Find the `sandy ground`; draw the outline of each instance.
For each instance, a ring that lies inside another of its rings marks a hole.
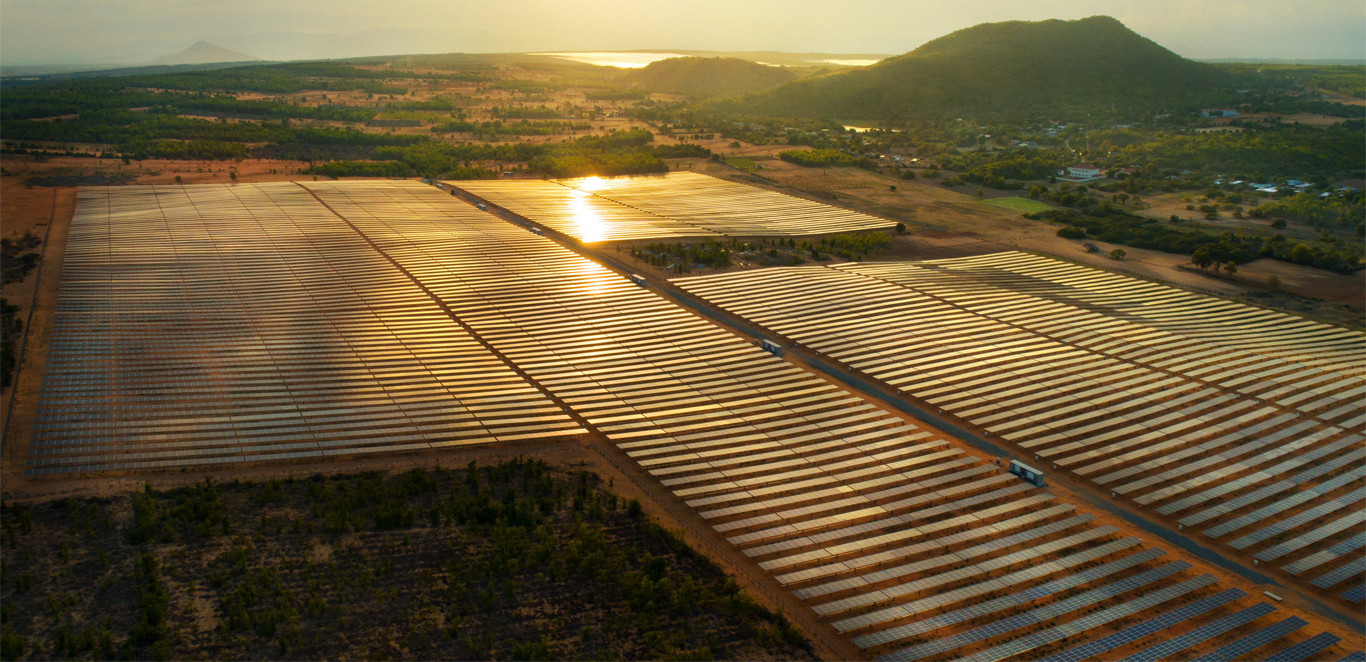
[[[45,355],[45,338],[55,300],[55,288],[65,247],[66,231],[74,208],[75,188],[26,187],[10,177],[0,177],[0,230],[6,237],[30,231],[44,239],[44,244],[34,249],[43,255],[42,265],[27,276],[24,281],[3,285],[3,296],[10,304],[18,307],[20,318],[25,324],[25,342],[19,372],[11,386],[0,391],[0,430],[4,430],[5,447],[0,452],[7,458],[11,445],[8,427],[13,401],[20,400],[29,401],[36,392],[36,381],[27,366],[31,356]],[[36,294],[39,306],[33,309]]]

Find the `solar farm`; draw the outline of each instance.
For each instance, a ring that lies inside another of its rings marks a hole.
[[[682,288],[897,389],[902,394],[972,425],[986,436],[1010,442],[1052,468],[1074,472],[1102,488],[1173,519],[1180,529],[1224,544],[1359,603],[1366,566],[1363,504],[1366,500],[1366,408],[1363,404],[1366,338],[1361,334],[1022,253],[929,262],[779,269],[676,281]]]
[[[896,222],[862,213],[691,172],[673,172],[662,175],[604,179],[595,177],[549,182],[523,181],[455,181],[442,183],[584,243],[614,240],[663,239],[718,236],[802,236],[892,228]]]
[[[1341,638],[1272,599],[1239,587],[1071,497],[1021,479],[967,444],[900,416],[564,247],[432,186],[408,180],[83,189],[74,217],[25,474],[44,475],[242,465],[533,442],[602,444],[693,516],[738,560],[802,602],[812,618],[867,660],[1106,660],[1359,659]],[[699,297],[901,390],[1039,458],[1182,522],[1187,535],[1209,537],[1360,602],[1366,556],[1361,514],[1366,493],[1362,335],[1028,255],[1007,254],[936,262],[779,268],[674,281]],[[815,234],[885,227],[888,221],[709,177],[673,174],[612,180],[456,182],[463,191],[583,242],[677,236]]]

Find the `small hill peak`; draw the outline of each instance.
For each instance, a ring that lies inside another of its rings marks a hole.
[[[146,64],[151,65],[175,65],[208,64],[226,62],[260,61],[260,58],[212,44],[206,41],[201,40],[181,52],[160,57]]]
[[[684,95],[698,98],[736,96],[772,88],[795,79],[796,75],[784,68],[771,66],[737,58],[717,57],[680,57],[656,61],[641,69],[628,72],[618,79],[617,83],[641,88],[654,92]]]

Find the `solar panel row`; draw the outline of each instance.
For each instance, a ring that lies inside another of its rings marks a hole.
[[[584,432],[562,410],[483,348],[349,228],[293,183],[260,185],[81,189],[69,238],[58,305],[26,463],[26,474],[224,464],[266,460],[422,449],[540,437],[564,437]]]
[[[450,186],[585,243],[620,240],[654,240],[687,237],[700,238],[722,236],[797,236],[891,228],[896,223],[850,210],[691,172],[672,172],[668,174],[604,179],[593,177],[551,182],[528,180],[485,181],[481,180],[443,182]]]
[[[1207,536],[1226,538],[1236,547],[1298,561],[1340,541],[1354,523],[1339,520],[1341,510],[1357,507],[1366,486],[1365,376],[1366,335],[1040,257],[1006,253],[969,258],[913,263],[868,263],[774,269],[673,280],[683,289],[807,348],[879,379],[924,404],[1016,444],[1050,464],[1066,468],[1191,526],[1202,522]],[[1307,527],[1291,541],[1284,540],[1297,527]]]
[[[1185,605],[1144,622],[1130,627],[1111,635],[1068,650],[1045,659],[1044,662],[1077,662],[1108,653],[1117,648],[1145,638],[1172,627],[1243,597],[1247,594],[1239,589],[1233,588]]]

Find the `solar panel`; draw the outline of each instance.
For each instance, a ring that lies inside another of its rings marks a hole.
[[[1323,632],[1300,643],[1265,658],[1264,662],[1301,662],[1319,652],[1332,646],[1341,641],[1340,637],[1327,632]]]
[[[1257,553],[1253,557],[1263,561],[1270,561],[1351,528],[1357,528],[1362,522],[1366,522],[1366,511],[1356,511],[1300,535]],[[1334,545],[1326,550],[1334,556],[1366,546],[1366,532]]]
[[[1359,603],[1366,599],[1366,585],[1358,586],[1341,593],[1341,597],[1352,603]]]
[[[1209,654],[1197,658],[1192,662],[1222,662],[1238,658],[1264,646],[1268,645],[1286,635],[1303,627],[1307,622],[1296,616],[1291,616],[1226,645]]]
[[[1090,642],[1046,658],[1044,662],[1079,662],[1088,658],[1098,656],[1196,617],[1245,596],[1245,592],[1235,588],[1231,588],[1214,595],[1193,602],[1139,624],[1130,627],[1098,640]]]
[[[1075,596],[962,633],[923,644],[912,646],[878,658],[879,662],[902,662],[917,660],[947,652],[971,643],[975,643],[1034,624],[1046,622],[1051,619],[1123,594],[1172,575],[1190,566],[1184,562],[1173,562],[1128,578],[1087,591]]]
[[[1292,574],[1297,575],[1313,568],[1340,558],[1352,552],[1366,548],[1366,533],[1362,533],[1341,541],[1326,549],[1281,567],[1282,569]]]
[[[1275,607],[1263,602],[1202,626],[1182,635],[1155,645],[1129,656],[1122,662],[1160,662],[1190,648],[1247,624],[1275,611]]]
[[[854,263],[774,269],[673,279],[677,286],[772,333],[874,377],[904,395],[959,419],[1169,515],[1204,506],[1181,523],[1204,524],[1220,537],[1306,505],[1311,507],[1235,542],[1244,547],[1307,524],[1316,531],[1285,546],[1317,553],[1334,534],[1322,527],[1333,513],[1354,505],[1330,499],[1330,493],[1363,477],[1363,436],[1338,425],[1362,411],[1365,335],[1018,252],[910,263]],[[1238,516],[1248,506],[1261,508]]]
[[[1165,553],[1159,549],[1149,549],[1124,558],[1106,563],[1018,592],[949,612],[932,616],[923,620],[857,637],[852,640],[859,647],[864,649],[909,638],[944,627],[986,616],[1013,607],[1027,604],[1036,600],[1089,583],[1161,557]]]
[[[1366,652],[1356,651],[1338,660],[1338,662],[1366,662]]]
[[[1350,578],[1361,576],[1366,573],[1366,556],[1352,561],[1312,580],[1311,584],[1320,589],[1326,589]]]
[[[1026,653],[1040,646],[1081,634],[1087,631],[1126,617],[1216,583],[1217,579],[1211,575],[1202,575],[1177,584],[1156,590],[1133,599],[1083,616],[1073,621],[1042,630],[977,653],[967,658],[973,662],[995,662]]]
[[[565,439],[587,432],[472,337],[349,226],[296,184],[267,184],[85,188],[78,193],[62,275],[63,281],[25,464],[31,474],[221,465],[374,452],[399,452],[488,443],[530,435]]]

